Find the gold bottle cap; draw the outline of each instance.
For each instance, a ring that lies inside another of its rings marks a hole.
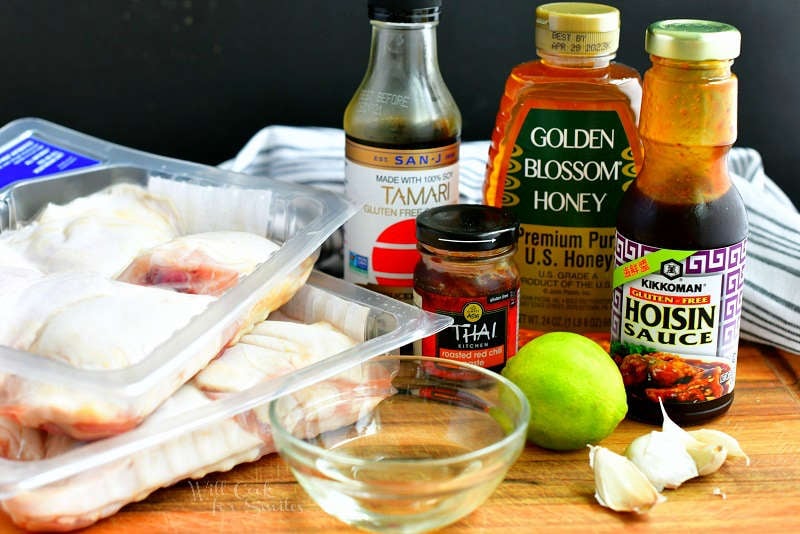
[[[711,21],[687,19],[678,19],[655,22],[647,28],[645,39],[645,50],[650,54],[669,59],[689,61],[720,60],[728,60],[738,57],[740,52],[741,38],[740,32],[734,27],[728,24]]]
[[[614,54],[617,50],[619,42],[620,14],[616,8],[602,4],[575,2],[560,2],[541,5],[536,10],[535,42],[538,49],[545,53],[557,55],[579,57],[596,57]]]

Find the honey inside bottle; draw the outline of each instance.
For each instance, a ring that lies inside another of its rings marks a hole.
[[[614,8],[597,4],[546,4],[537,8],[536,40],[538,59],[514,67],[507,80],[493,131],[484,186],[484,203],[511,209],[520,220],[522,231],[515,260],[521,272],[520,345],[547,331],[566,330],[582,333],[608,346],[610,322],[611,273],[613,269],[613,245],[617,208],[625,188],[635,176],[642,157],[637,128],[641,91],[640,77],[635,69],[614,61],[619,35],[619,12]]]

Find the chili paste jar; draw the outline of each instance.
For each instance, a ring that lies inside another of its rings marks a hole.
[[[516,353],[518,340],[518,308],[520,285],[519,272],[513,258],[519,233],[519,224],[515,216],[506,209],[481,205],[458,204],[441,206],[423,211],[416,219],[417,247],[421,256],[414,272],[414,301],[417,306],[428,311],[452,317],[455,321],[450,327],[415,343],[415,353],[469,363],[498,372],[504,367],[506,361]]]

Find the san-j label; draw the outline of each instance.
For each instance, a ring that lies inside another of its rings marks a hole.
[[[361,210],[345,224],[345,240],[344,247],[347,260],[344,278],[352,283],[411,287],[413,283],[413,271],[419,257],[416,247],[415,217],[430,208],[446,204],[455,204],[458,199],[458,165],[459,144],[455,143],[445,146],[414,150],[397,150],[367,146],[348,139],[346,143],[345,188],[347,197],[362,205]]]

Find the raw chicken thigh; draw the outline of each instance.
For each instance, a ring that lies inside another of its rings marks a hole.
[[[240,278],[250,273],[279,249],[279,245],[265,238],[246,232],[219,231],[181,236],[142,253],[119,275],[118,280],[141,285],[155,286],[182,292],[218,296],[237,283]]]
[[[49,204],[35,220],[17,230],[0,233],[0,241],[46,273],[70,271],[93,272],[111,278],[120,273],[141,251],[172,239],[181,234],[179,218],[169,200],[149,193],[141,187],[129,184],[118,184],[88,196],[78,198],[64,205]]]
[[[327,322],[318,322],[311,325],[296,322],[267,320],[256,325],[250,334],[243,336],[238,344],[226,350],[222,358],[216,360],[195,376],[194,382],[206,391],[242,391],[271,376],[281,376],[300,368],[304,367],[326,355],[337,354],[353,345],[352,339],[337,330]]]
[[[65,362],[83,369],[117,369],[136,364],[213,302],[213,297],[184,294],[112,281],[91,273],[72,273],[19,277],[17,272],[0,269],[0,286],[6,290],[0,305],[0,344]],[[58,429],[78,438],[89,439],[106,436],[135,426],[144,415],[129,414],[112,403],[53,385],[28,380],[15,375],[0,375],[0,414],[9,416],[25,426]],[[197,358],[200,369],[228,343],[226,338]]]
[[[5,297],[1,309],[0,344],[61,360],[83,369],[118,369],[138,363],[156,347],[207,307],[214,299],[208,296],[184,294],[117,282],[89,273],[61,273],[42,276],[16,295],[16,299]],[[0,280],[5,279],[6,272],[0,269]]]

